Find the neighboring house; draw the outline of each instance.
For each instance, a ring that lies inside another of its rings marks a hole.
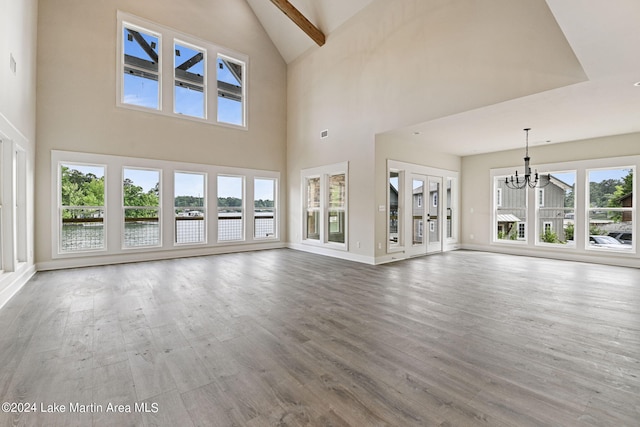
[[[523,189],[511,189],[506,186],[505,182],[501,180],[498,184],[496,197],[497,215],[497,231],[499,238],[522,240],[526,239],[526,202],[527,192]],[[564,241],[566,237],[565,232],[565,193],[573,187],[552,175],[548,184],[541,188],[535,188],[536,194],[536,201],[538,209],[539,231],[541,235],[548,231],[554,232],[560,241]]]
[[[558,179],[552,175],[548,186],[536,190],[537,192],[537,201],[539,209],[538,215],[540,222],[540,227],[539,232],[541,235],[548,230],[556,234],[560,241],[566,241],[565,230],[565,197],[568,191],[572,189],[572,186]]]
[[[398,243],[398,189],[391,183],[389,183],[389,240]]]
[[[423,185],[413,188],[413,205],[412,209],[413,225],[413,240],[414,244],[422,244],[425,231],[429,233],[429,242],[434,242],[439,241],[438,221],[440,198],[440,192],[436,185],[430,188],[428,197],[425,197]],[[446,227],[447,233],[446,237],[451,237],[451,214],[450,209],[446,212],[447,220]],[[451,188],[447,186],[446,193],[447,206],[451,206]],[[428,230],[424,229],[426,223]]]

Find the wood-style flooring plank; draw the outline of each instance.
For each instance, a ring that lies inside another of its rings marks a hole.
[[[290,426],[556,426],[636,426],[640,414],[640,270],[477,252],[458,251],[377,266],[366,265],[289,250],[271,250],[38,273],[0,312],[0,400],[17,402],[101,404],[103,410],[86,413],[0,413],[0,425]],[[132,413],[106,413],[107,404],[130,406]]]

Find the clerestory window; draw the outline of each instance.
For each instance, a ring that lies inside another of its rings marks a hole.
[[[118,54],[118,106],[228,126],[246,128],[246,105],[247,57],[216,45],[122,12],[118,12],[119,33]]]

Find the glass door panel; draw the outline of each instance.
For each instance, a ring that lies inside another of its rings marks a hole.
[[[427,211],[427,218],[428,228],[425,232],[427,236],[427,253],[438,252],[442,251],[442,220],[440,199],[442,184],[442,177],[428,177],[428,189],[429,189],[426,209]]]

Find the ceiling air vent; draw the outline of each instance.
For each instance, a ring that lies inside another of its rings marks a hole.
[[[324,129],[326,130],[321,131],[320,138],[323,139],[327,138],[328,136],[328,129]]]

